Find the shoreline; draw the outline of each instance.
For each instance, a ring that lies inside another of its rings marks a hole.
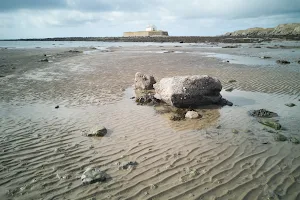
[[[233,37],[225,36],[165,36],[161,37],[157,36],[158,37],[67,37],[45,38],[39,38],[17,39],[4,39],[0,40],[1,41],[90,41],[113,42],[156,42],[160,43],[169,42],[177,43],[175,42],[186,43],[205,43],[209,42],[228,43],[254,43],[267,42],[275,40],[290,41],[300,41],[300,36],[271,36],[259,37],[237,36]]]

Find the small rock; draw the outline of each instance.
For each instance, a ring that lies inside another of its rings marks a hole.
[[[229,80],[228,83],[232,83],[237,82],[236,80],[232,79],[233,80]]]
[[[231,61],[228,60],[225,62],[229,63]]]
[[[297,106],[293,103],[287,103],[289,104],[284,104],[289,107],[292,107]]]
[[[278,114],[267,110],[265,109],[260,109],[258,110],[251,110],[250,109],[249,114],[254,117],[271,118],[274,117],[278,117]]]
[[[153,86],[156,82],[155,78],[153,76],[145,74],[143,74],[139,72],[138,71],[135,75],[135,89],[149,90],[153,89]]]
[[[290,62],[285,60],[277,60],[276,63],[281,64],[290,64]]]
[[[233,45],[231,46],[225,46],[221,48],[238,48],[238,46],[237,45]]]
[[[287,137],[281,134],[277,133],[277,135],[276,133],[274,137],[275,141],[287,141]]]
[[[230,92],[231,92],[235,89],[231,87],[232,88],[225,89],[225,91]]]
[[[266,59],[270,59],[272,57],[267,56],[263,56],[259,58]]]
[[[237,134],[240,132],[236,129],[232,129],[232,133]]]
[[[132,161],[128,161],[130,162],[124,162],[120,164],[119,168],[120,170],[123,169],[123,170],[128,169],[132,169],[137,168],[135,167],[139,164],[138,163],[134,161],[135,162]]]
[[[196,119],[200,117],[198,113],[194,111],[189,111],[185,114],[185,118],[194,119]]]
[[[169,119],[173,121],[180,121],[184,119],[184,117],[177,114],[173,114],[175,115],[171,115]]]
[[[182,41],[178,42],[181,43],[185,43]]]
[[[135,99],[135,97],[131,97],[130,99]]]
[[[298,138],[294,137],[290,137],[289,140],[291,142],[295,144],[300,144],[300,140]]]
[[[87,168],[85,172],[82,174],[81,179],[83,184],[91,184],[97,182],[103,182],[107,180],[107,176],[105,172],[103,172],[98,168]]]
[[[299,59],[298,64],[300,64],[300,60]]]
[[[259,119],[258,122],[262,124],[270,127],[276,130],[280,130],[281,129],[281,125],[276,121],[271,119]]]
[[[95,128],[91,130],[91,132],[86,135],[89,137],[94,137],[92,136],[102,137],[106,135],[107,133],[107,129],[103,126],[98,126],[100,127],[95,127]]]
[[[48,62],[50,61],[46,58],[39,61],[43,62]]]
[[[146,94],[142,96],[136,97],[136,100],[135,100],[138,105],[156,105],[160,103],[161,102],[160,100],[155,98],[154,94],[149,94],[151,93],[147,94]]]
[[[55,106],[55,109],[58,109],[59,107],[59,105]]]

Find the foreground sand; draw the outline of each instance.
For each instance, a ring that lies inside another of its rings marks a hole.
[[[240,64],[231,64],[212,57],[206,57],[206,52],[229,53],[233,55],[254,56],[272,55],[272,60],[283,58],[290,52],[276,49],[238,48],[239,49],[199,48],[191,45],[180,47],[160,47],[156,46],[140,47],[124,47],[112,48],[108,51],[91,51],[73,54],[64,50],[2,50],[0,54],[6,66],[12,64],[13,70],[6,68],[1,69],[5,76],[0,79],[0,134],[1,140],[0,151],[0,199],[175,199],[300,199],[300,146],[287,142],[276,142],[271,134],[247,114],[249,109],[264,108],[271,109],[280,115],[280,121],[286,130],[281,132],[289,137],[299,134],[300,128],[298,122],[300,118],[299,107],[289,108],[283,104],[293,102],[299,105],[300,86],[299,81],[300,73],[293,56],[287,57],[295,63],[282,67],[247,66]],[[204,119],[197,121],[172,122],[166,116],[157,114],[152,107],[138,106],[129,98],[135,94],[131,87],[136,71],[152,74],[158,79],[167,76],[197,74],[206,74],[218,77],[222,82],[225,88],[234,87],[237,91],[221,93],[232,101],[236,106],[219,109],[201,109]],[[84,170],[91,166],[98,166],[112,178],[105,183],[82,186],[80,177]],[[109,131],[108,135],[100,139],[88,138],[82,135],[98,124],[106,126]],[[138,161],[138,168],[131,170],[119,170],[118,163],[125,161]],[[49,54],[50,63],[37,62],[42,58],[44,53]],[[227,84],[229,79],[236,79],[237,83]],[[299,53],[299,49],[288,49],[292,52]],[[231,129],[237,129],[239,133],[233,134]],[[162,51],[176,51],[167,53]],[[60,108],[54,109],[57,104]]]

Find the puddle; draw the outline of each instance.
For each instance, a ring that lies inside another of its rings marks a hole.
[[[276,65],[276,62],[272,59],[264,59],[257,57],[252,57],[237,55],[224,54],[214,53],[202,53],[208,57],[213,57],[221,59],[225,62],[230,61],[230,63],[236,64],[253,65],[253,66],[258,65],[262,65],[269,66]]]

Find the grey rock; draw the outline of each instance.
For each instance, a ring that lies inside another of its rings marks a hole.
[[[287,103],[289,104],[284,104],[289,107],[293,107],[297,105],[293,103]]]
[[[90,133],[87,134],[88,137],[95,137],[93,136],[101,137],[105,136],[107,133],[107,129],[103,126],[98,126],[100,127],[96,127],[91,130]]]
[[[274,135],[275,142],[276,141],[286,141],[289,139],[287,137],[281,134],[278,133]]]
[[[235,89],[233,87],[229,87],[231,88],[225,89],[225,91],[230,92],[231,92]]]
[[[258,119],[258,122],[264,125],[272,128],[276,130],[280,130],[282,128],[281,124],[280,124],[276,121],[272,119]]]
[[[277,60],[276,63],[281,64],[290,64],[290,62],[285,60]]]
[[[135,162],[132,161],[128,161],[130,162],[124,162],[120,164],[119,169],[122,170],[128,169],[132,169],[137,168],[135,167],[139,164],[138,163],[134,161]]]
[[[135,100],[138,105],[157,105],[161,102],[160,100],[155,98],[154,95],[155,94],[148,93],[150,94],[146,94],[141,96],[136,97]]]
[[[106,173],[102,171],[98,168],[87,168],[85,172],[82,174],[81,179],[82,183],[85,184],[91,184],[97,182],[103,182],[107,180],[107,178],[108,178]]]
[[[152,76],[140,73],[141,72],[137,72],[135,75],[135,89],[149,90],[153,89],[153,86],[156,82],[155,78]]]
[[[263,56],[259,58],[266,59],[270,59],[272,57],[268,56]]]
[[[43,62],[48,62],[50,61],[46,58],[39,61]]]
[[[194,119],[196,119],[200,117],[198,113],[195,111],[189,111],[185,114],[185,118]]]
[[[158,83],[154,84],[155,91],[161,100],[168,104],[172,106],[179,107],[190,107],[204,105],[214,104],[218,104],[223,96],[219,95],[222,88],[221,82],[216,78],[204,75],[203,76],[199,75],[192,76],[179,76],[161,79]]]
[[[251,110],[250,109],[249,114],[254,117],[271,118],[274,117],[278,117],[278,114],[267,110],[265,109],[260,109],[258,110]]]
[[[237,82],[236,80],[232,79],[233,80],[229,80],[228,83],[232,83]]]

